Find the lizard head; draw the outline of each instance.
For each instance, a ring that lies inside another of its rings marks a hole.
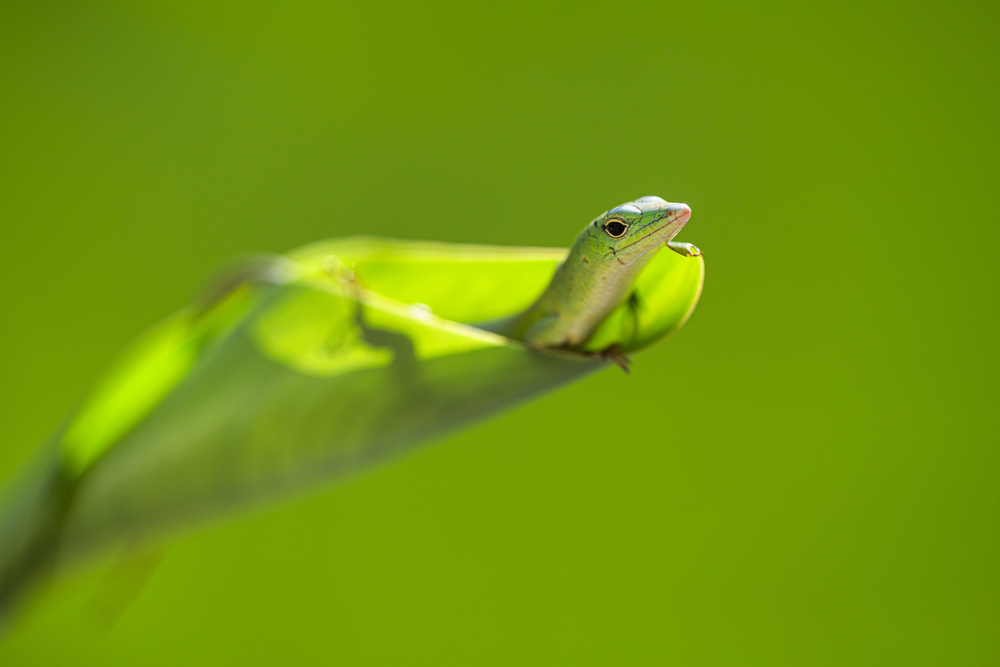
[[[601,253],[623,264],[629,264],[671,241],[682,229],[690,217],[691,211],[687,204],[667,202],[658,197],[648,196],[616,207],[606,212],[591,223],[590,240],[600,247]]]

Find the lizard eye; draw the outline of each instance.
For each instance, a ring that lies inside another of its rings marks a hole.
[[[617,239],[625,235],[629,227],[626,223],[619,219],[613,218],[606,223],[603,230],[611,237]]]

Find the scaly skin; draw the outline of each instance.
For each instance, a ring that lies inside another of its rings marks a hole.
[[[686,204],[670,203],[656,197],[644,197],[609,210],[589,224],[577,238],[567,258],[557,269],[550,284],[533,305],[523,312],[486,328],[539,347],[577,348],[584,343],[606,316],[627,297],[637,276],[653,257],[658,249],[665,245],[685,256],[698,255],[698,250],[689,244],[672,243],[672,239],[684,226],[692,213]]]

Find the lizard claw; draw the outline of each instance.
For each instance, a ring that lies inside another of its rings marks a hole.
[[[631,359],[619,350],[617,344],[614,344],[598,352],[595,352],[593,356],[612,362],[619,366],[626,374],[630,374],[630,369]]]
[[[701,252],[699,248],[690,243],[669,241],[666,245],[673,251],[685,257],[696,257],[701,255]]]

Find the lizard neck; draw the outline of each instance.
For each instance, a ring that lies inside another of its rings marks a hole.
[[[517,318],[515,336],[529,343],[555,347],[573,347],[582,344],[607,315],[623,301],[631,289],[636,277],[652,257],[652,252],[634,259],[629,264],[622,263],[611,253],[602,254],[585,232],[574,245],[565,261],[557,269],[551,282],[535,303]]]

